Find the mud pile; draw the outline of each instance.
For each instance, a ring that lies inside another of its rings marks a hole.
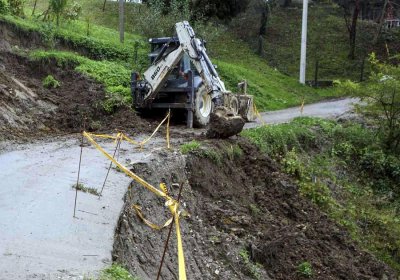
[[[123,129],[129,132],[151,131],[150,123],[140,118],[129,108],[123,108],[111,115],[104,110],[102,104],[105,97],[105,92],[103,86],[91,79],[68,68],[60,69],[54,61],[44,63],[33,61],[21,56],[7,52],[0,52],[0,119],[1,139],[27,138],[57,133],[66,133],[79,132],[84,122],[86,129],[91,130],[107,131],[111,129]],[[48,89],[42,86],[43,79],[50,74],[60,82],[60,87],[53,89]]]
[[[254,147],[243,140],[239,140],[243,155],[224,154],[223,160],[212,160],[203,153],[193,154],[183,157],[180,153],[160,151],[149,163],[135,165],[133,170],[156,186],[163,179],[169,187],[174,183],[185,182],[182,198],[182,208],[191,215],[181,220],[188,279],[302,279],[297,266],[306,261],[312,265],[313,279],[397,279],[394,271],[368,253],[361,250],[353,243],[345,230],[333,222],[309,201],[299,195],[298,189],[279,169],[269,158],[260,154]],[[132,204],[140,204],[147,218],[161,225],[169,216],[162,201],[142,187],[133,183],[126,196],[125,206],[120,218],[116,231],[113,255],[113,260],[121,263],[128,267],[130,271],[141,279],[155,279],[168,230],[156,231],[151,229],[139,220],[132,208]],[[173,232],[161,279],[177,279],[176,239]],[[222,151],[229,149],[235,143],[226,141],[208,143]],[[173,196],[177,197],[178,188],[170,189]]]

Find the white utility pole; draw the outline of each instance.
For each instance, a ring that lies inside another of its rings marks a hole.
[[[124,41],[124,4],[125,0],[119,0],[119,24],[120,38],[120,42],[123,43]]]
[[[300,72],[300,76],[299,80],[301,84],[305,84],[306,64],[306,59],[307,31],[307,27],[308,7],[308,0],[303,0],[303,5],[302,26],[301,47]]]

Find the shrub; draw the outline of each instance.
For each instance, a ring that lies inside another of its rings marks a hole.
[[[24,15],[24,0],[8,0],[9,4],[9,6],[11,14],[16,16],[23,17]]]
[[[50,0],[49,2],[50,12],[54,14],[56,18],[56,22],[57,26],[59,26],[60,18],[65,9],[67,4],[67,0]]]
[[[42,83],[44,87],[49,89],[54,88],[58,88],[60,86],[60,82],[53,77],[52,75],[48,75],[48,76],[44,78]]]
[[[9,12],[9,6],[6,0],[0,0],[0,14],[8,14]]]
[[[67,7],[64,13],[65,18],[68,20],[77,20],[81,14],[82,10],[82,5],[79,3],[75,1],[74,1],[71,6]]]

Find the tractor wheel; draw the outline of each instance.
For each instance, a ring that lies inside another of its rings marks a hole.
[[[231,96],[230,102],[229,106],[231,110],[234,114],[235,115],[237,115],[239,111],[239,102],[237,98],[235,97],[237,96]]]
[[[207,92],[204,85],[198,89],[198,90],[195,97],[195,103],[193,117],[193,121],[195,126],[198,127],[204,127],[208,125],[210,119],[210,115],[213,110],[213,103],[211,97],[211,95],[207,93]]]

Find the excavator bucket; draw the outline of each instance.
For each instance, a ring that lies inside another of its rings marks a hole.
[[[239,115],[235,115],[232,111],[225,107],[221,107],[217,107],[214,111],[210,116],[210,120],[206,134],[207,138],[227,138],[231,136],[239,134],[242,130],[246,121]]]

